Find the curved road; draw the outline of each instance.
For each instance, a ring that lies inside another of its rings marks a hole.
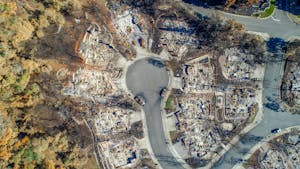
[[[263,32],[267,33],[272,37],[280,38],[286,40],[294,36],[300,36],[300,25],[298,25],[292,22],[284,11],[277,9],[276,8],[272,16],[266,19],[259,19],[248,17],[239,16],[227,14],[228,13],[223,13],[225,17],[230,19],[234,19],[238,22],[243,24],[246,26],[246,30],[258,32]]]
[[[240,23],[244,24],[246,28],[246,30],[251,31],[268,33],[271,37],[282,38],[280,39],[288,40],[288,39],[296,36],[300,37],[300,25],[298,25],[292,22],[288,17],[286,12],[282,10],[276,9],[271,17],[264,19],[258,19],[253,17],[243,16],[227,13],[220,11],[219,11],[212,9],[200,7],[188,4],[185,3],[183,6],[186,5],[188,6],[189,10],[191,10],[205,16],[210,16],[213,14],[219,13],[223,14],[224,17],[228,19],[233,19]]]
[[[160,90],[168,85],[169,77],[168,73],[164,67],[160,68],[149,63],[148,63],[147,59],[137,60],[133,65],[131,65],[128,69],[126,76],[126,81],[128,89],[132,92],[133,95],[142,95],[145,99],[145,104],[143,108],[145,113],[149,139],[153,152],[163,169],[183,169],[181,164],[175,159],[169,149],[166,143],[165,136],[163,130],[163,125],[160,107],[162,99],[159,94]]]

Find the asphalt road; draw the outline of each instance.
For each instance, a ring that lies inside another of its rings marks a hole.
[[[286,40],[295,36],[300,36],[300,25],[298,25],[292,22],[288,17],[285,11],[277,9],[275,9],[274,14],[270,17],[266,19],[257,19],[253,17],[251,17],[236,15],[223,12],[212,9],[205,8],[192,5],[186,4],[187,5],[196,12],[197,12],[205,16],[210,16],[217,13],[221,13],[225,18],[230,19],[235,19],[236,21],[245,25],[246,30],[250,31],[261,32],[267,33],[272,37],[280,38]]]
[[[161,98],[159,94],[160,90],[168,85],[169,76],[165,68],[160,68],[148,63],[146,59],[143,59],[136,62],[128,68],[126,79],[127,86],[133,95],[142,95],[145,99],[145,104],[143,108],[145,113],[149,139],[153,152],[163,169],[183,169],[181,165],[173,156],[169,149],[164,136],[162,117],[160,109],[161,102]]]
[[[267,33],[272,37],[280,38],[286,40],[294,36],[300,36],[300,25],[298,25],[292,22],[288,17],[285,12],[281,10],[275,9],[273,16],[268,18],[269,19],[259,19],[240,16],[232,15],[224,13],[223,13],[226,18],[234,19],[238,22],[243,24],[246,26],[246,30],[259,32],[263,32]]]

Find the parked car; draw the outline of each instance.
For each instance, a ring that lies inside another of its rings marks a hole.
[[[143,97],[139,96],[135,96],[134,99],[137,103],[143,106],[145,105],[145,99],[144,101]]]
[[[275,102],[270,102],[272,103],[266,103],[265,106],[270,109],[274,111],[279,111],[280,107],[280,105],[279,104]]]
[[[275,134],[281,132],[281,129],[277,128],[273,129],[272,128],[271,133],[273,133]]]
[[[160,61],[155,59],[150,58],[149,57],[148,62],[154,66],[158,67],[159,68],[163,68],[165,66],[163,62]]]

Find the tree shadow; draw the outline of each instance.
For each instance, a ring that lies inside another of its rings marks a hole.
[[[267,56],[269,58],[265,58],[266,61],[275,62],[279,62],[285,59],[284,54],[286,52],[287,42],[284,40],[280,38],[274,37],[273,39],[273,37],[266,41],[267,48],[267,52],[271,53],[271,55]]]
[[[286,45],[286,41],[280,38],[274,37],[270,38],[266,43],[267,43],[267,48],[268,52],[274,53],[279,52],[283,50],[285,50]]]
[[[277,0],[275,3],[277,9],[279,9],[290,13],[296,15],[300,15],[300,0]]]

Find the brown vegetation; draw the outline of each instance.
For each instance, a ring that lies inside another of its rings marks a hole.
[[[81,64],[81,60],[77,57],[76,48],[76,42],[80,41],[81,35],[90,23],[101,19],[101,12],[95,11],[100,9],[98,5],[98,1],[62,0],[38,0],[22,1],[14,0],[12,1],[2,1],[0,4],[1,11],[0,16],[1,20],[0,39],[0,120],[1,124],[0,131],[0,168],[73,168],[92,168],[87,166],[96,166],[92,146],[92,138],[86,126],[77,124],[72,118],[72,116],[78,116],[85,107],[77,108],[78,101],[62,96],[59,92],[61,88],[61,82],[56,79],[55,72],[62,67],[67,67],[74,71]],[[80,24],[76,23],[74,19],[80,19]]]

